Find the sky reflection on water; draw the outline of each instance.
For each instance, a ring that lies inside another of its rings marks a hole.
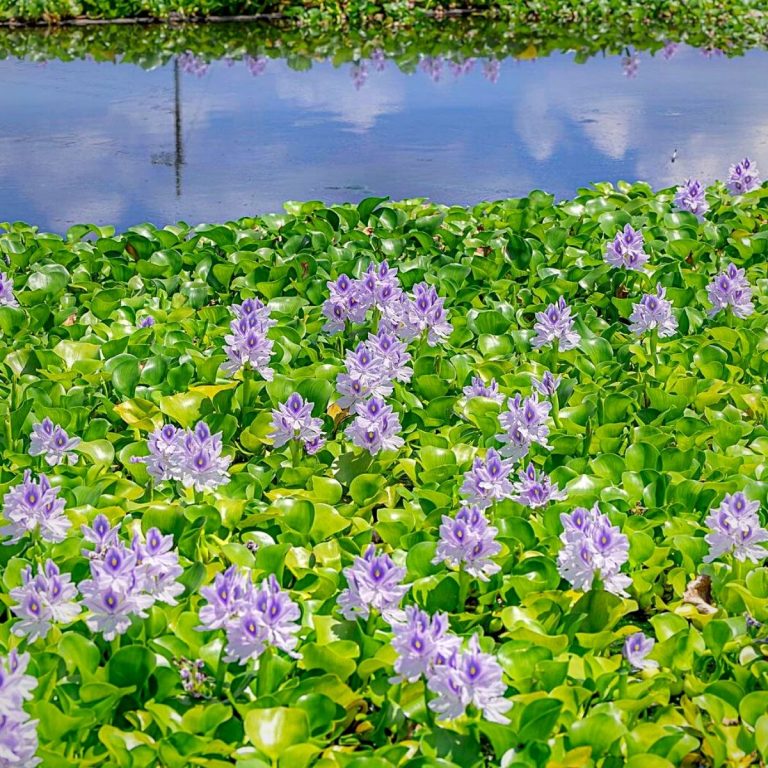
[[[393,63],[377,59],[337,69],[325,62],[299,73],[279,60],[220,61],[207,65],[189,55],[178,63],[180,106],[177,138],[173,64],[152,71],[85,61],[45,63],[0,61],[5,98],[0,114],[0,220],[22,219],[59,233],[75,222],[112,223],[120,229],[146,220],[161,224],[183,219],[192,224],[281,210],[284,200],[319,199],[329,202],[356,201],[366,196],[425,197],[451,205],[521,195],[538,186],[563,198],[595,180],[646,180],[658,188],[693,176],[708,181],[726,176],[728,165],[747,154],[768,170],[768,102],[763,95],[768,53],[758,50],[736,60],[682,48],[652,57],[644,54],[596,58],[577,65],[567,53],[531,61],[482,61],[461,64],[426,59],[412,75],[401,72]]]

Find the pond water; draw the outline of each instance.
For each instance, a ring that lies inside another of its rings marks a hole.
[[[188,54],[150,71],[132,65],[73,61],[0,61],[3,96],[0,111],[0,220],[25,220],[59,233],[77,221],[127,227],[143,220],[163,224],[181,219],[193,224],[281,210],[284,200],[356,201],[366,196],[427,197],[442,203],[464,204],[522,194],[539,187],[564,198],[592,181],[645,180],[657,187],[674,184],[691,175],[709,181],[726,176],[728,164],[748,154],[768,170],[768,101],[765,96],[768,52],[755,51],[734,59],[682,47],[663,55],[605,56],[577,64],[567,52],[536,60],[477,61],[465,68],[429,58],[408,75],[389,60],[337,67],[324,61],[298,72],[279,59],[204,63]]]

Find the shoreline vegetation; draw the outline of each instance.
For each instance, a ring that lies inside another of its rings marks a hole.
[[[166,62],[173,56],[191,53],[208,61],[224,58],[264,57],[285,59],[291,68],[302,69],[317,60],[331,60],[335,65],[381,57],[393,60],[407,72],[423,57],[442,57],[460,62],[472,57],[534,59],[556,51],[574,52],[577,63],[595,55],[625,54],[631,49],[655,53],[677,43],[733,57],[768,44],[768,14],[731,0],[715,5],[699,1],[683,8],[671,3],[662,3],[650,15],[642,3],[632,0],[599,17],[597,2],[560,4],[545,2],[507,3],[485,13],[478,5],[463,10],[428,7],[395,13],[366,15],[347,6],[347,16],[334,15],[329,9],[284,7],[281,14],[261,18],[209,16],[205,24],[171,13],[171,4],[163,21],[150,14],[128,18],[133,2],[115,5],[121,18],[72,18],[65,15],[44,15],[41,9],[53,6],[43,2],[35,16],[28,2],[23,16],[17,3],[0,7],[0,60],[11,57],[35,60],[92,58],[97,61],[126,62],[149,68]],[[45,19],[58,22],[52,26],[38,24]],[[211,10],[220,10],[218,5],[202,6]],[[26,19],[30,24],[18,26],[17,21]]]

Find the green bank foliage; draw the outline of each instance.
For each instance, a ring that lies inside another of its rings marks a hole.
[[[110,19],[132,17],[147,19],[196,19],[237,14],[278,14],[284,19],[261,25],[201,31],[177,26],[155,32],[155,49],[177,53],[189,49],[200,55],[236,55],[239,49],[252,54],[274,55],[269,48],[280,46],[280,56],[308,58],[338,54],[344,62],[348,48],[363,56],[376,47],[397,55],[419,43],[418,53],[436,56],[449,50],[469,56],[513,55],[533,45],[533,53],[558,49],[593,53],[607,48],[616,51],[627,45],[650,50],[665,40],[684,42],[696,47],[721,49],[729,53],[765,46],[768,35],[768,13],[756,3],[745,0],[663,0],[659,2],[587,0],[524,0],[497,2],[381,2],[268,2],[253,0],[0,0],[0,21],[53,23],[72,18]],[[82,55],[84,44],[91,40],[97,50],[125,52],[130,61],[139,57],[142,37],[136,30],[114,29],[108,32],[93,29],[33,37],[19,34],[1,44],[11,50],[28,46],[26,54],[47,50],[49,55],[66,57]],[[120,47],[109,46],[119,39]]]
[[[725,555],[707,564],[706,516],[727,494],[742,491],[768,511],[768,187],[734,199],[719,184],[708,192],[711,209],[704,221],[673,207],[671,190],[598,185],[559,205],[546,193],[467,208],[369,198],[354,207],[291,202],[284,213],[213,225],[136,226],[121,234],[84,224],[59,237],[19,223],[4,225],[0,249],[20,307],[0,306],[0,493],[19,483],[24,471],[46,472],[58,489],[73,527],[58,544],[28,537],[0,549],[0,657],[13,648],[29,652],[37,686],[26,710],[36,719],[44,768],[168,767],[468,768],[472,766],[738,766],[768,759],[768,567]],[[413,377],[387,397],[402,424],[403,447],[371,456],[343,436],[352,416],[339,406],[336,385],[347,352],[368,336],[366,322],[333,337],[323,330],[327,282],[385,261],[396,267],[404,290],[426,280],[443,296],[452,331],[438,346],[411,340]],[[87,626],[85,613],[32,643],[17,634],[10,607],[26,566],[51,558],[78,584],[89,575],[80,527],[100,514],[128,529],[172,534],[183,571],[177,605],[155,604],[111,642]],[[368,621],[345,619],[337,606],[347,567],[372,543],[392,556],[410,588],[402,603],[447,614],[453,633],[478,637],[501,666],[510,724],[491,723],[472,708],[456,720],[436,721],[423,681],[391,683],[396,658],[389,624],[374,612]],[[496,380],[505,395],[528,394],[545,368],[562,375],[550,419],[549,450],[533,445],[531,459],[567,497],[532,509],[506,497],[487,512],[498,532],[500,570],[484,582],[434,560],[442,516],[456,514],[463,475],[498,440],[500,404],[462,394],[473,376]],[[299,659],[273,650],[256,665],[224,661],[222,630],[199,631],[200,589],[230,565],[249,569],[255,583],[272,574],[300,608]],[[596,504],[629,539],[627,596],[574,589],[558,573],[562,514]],[[152,487],[143,462],[148,434],[165,423],[187,428],[202,420],[221,435],[231,480],[215,489],[194,493],[170,482]],[[232,304],[252,296],[269,303],[273,380],[248,370],[227,378],[221,371]],[[271,412],[295,390],[312,403],[328,443],[314,455],[271,444]],[[653,345],[627,328],[633,304],[659,281],[673,305],[679,332]],[[756,311],[742,320],[727,311],[708,317],[707,283],[730,262],[745,269]],[[532,348],[534,315],[562,296],[572,310],[581,342],[569,352]],[[30,431],[45,415],[80,439],[76,463],[49,467],[29,453]],[[607,244],[628,223],[643,232],[652,275],[610,268],[603,259]],[[655,668],[632,669],[621,654],[625,638],[639,630],[655,640]],[[185,686],[179,671],[199,660],[200,685]]]

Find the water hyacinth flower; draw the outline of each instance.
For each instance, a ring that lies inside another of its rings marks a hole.
[[[422,676],[428,676],[436,665],[444,662],[460,645],[460,639],[450,632],[447,614],[440,613],[430,616],[415,606],[409,605],[404,609],[405,621],[392,624],[393,638],[391,643],[398,656],[393,666],[397,675],[389,680],[393,685],[403,681],[415,682]]]
[[[77,618],[82,610],[76,602],[78,592],[69,574],[61,574],[54,562],[48,559],[44,567],[39,567],[37,576],[33,576],[32,567],[28,565],[22,573],[22,586],[11,590],[10,595],[17,603],[10,608],[21,620],[13,626],[12,631],[18,636],[26,637],[29,642],[34,642],[39,638],[46,638],[54,623],[69,624]]]
[[[427,332],[427,343],[431,346],[435,346],[450,335],[453,329],[447,318],[446,313],[443,307],[444,299],[439,297],[434,287],[424,282],[415,285],[413,289],[413,295],[410,305],[409,319],[412,326],[416,329],[418,333]]]
[[[500,451],[501,455],[514,459],[521,458],[527,454],[531,444],[536,443],[547,449],[551,448],[546,440],[549,434],[548,420],[552,405],[548,402],[539,402],[538,393],[534,392],[531,396],[523,399],[519,393],[507,401],[507,410],[502,412],[499,416],[500,425],[505,431],[495,436],[498,440],[504,444]]]
[[[687,179],[683,184],[677,188],[674,200],[675,204],[680,210],[687,211],[701,218],[710,208],[705,196],[705,186],[698,180]]]
[[[158,601],[173,606],[185,587],[176,580],[184,572],[178,561],[178,554],[173,549],[173,536],[163,536],[156,527],[147,531],[145,542],[135,535],[129,548],[117,537],[105,530],[104,520],[97,518],[89,532],[90,538],[97,541],[97,549],[90,554],[90,578],[79,583],[78,588],[83,597],[82,603],[88,610],[85,622],[92,631],[101,633],[105,640],[110,641],[127,631],[134,617],[146,618],[148,609]]]
[[[180,430],[171,425],[166,425],[150,434],[147,443],[149,455],[142,457],[134,457],[130,460],[135,463],[144,463],[150,476],[158,483],[169,480],[180,481],[185,488],[193,487],[196,491],[214,490],[229,481],[228,467],[233,459],[221,455],[222,451],[221,433],[212,434],[207,424],[202,421],[197,423],[193,430]]]
[[[380,397],[372,397],[368,401],[359,403],[355,407],[356,417],[345,431],[345,435],[357,446],[374,455],[383,450],[397,450],[404,444],[404,440],[400,435],[401,426],[398,415]]]
[[[79,437],[70,437],[64,429],[54,423],[46,416],[43,421],[33,425],[29,453],[33,456],[42,455],[49,466],[55,466],[65,462],[72,464],[77,463],[78,457],[74,450],[81,441]]]
[[[613,241],[607,246],[604,258],[607,263],[614,267],[643,272],[649,258],[644,249],[644,240],[642,232],[634,230],[631,225],[627,224],[622,231],[618,232]]]
[[[446,562],[452,567],[462,569],[482,581],[488,581],[489,577],[500,570],[500,566],[491,559],[501,551],[501,546],[495,539],[499,529],[490,526],[483,510],[475,506],[461,508],[453,519],[446,515],[442,515],[442,523],[439,530],[440,535],[433,563],[438,564]]]
[[[356,557],[352,565],[342,570],[347,582],[347,587],[339,594],[337,602],[342,616],[350,621],[360,617],[367,620],[372,609],[378,611],[382,618],[389,623],[400,621],[404,615],[399,606],[403,597],[409,589],[409,585],[402,583],[406,572],[404,568],[396,566],[388,554],[377,554],[376,547],[372,544],[367,547],[362,557]]]
[[[658,283],[656,294],[644,294],[640,302],[633,304],[633,309],[630,318],[630,330],[639,336],[652,330],[656,329],[660,338],[674,335],[678,328],[678,322],[672,311],[672,305],[665,297],[665,289]]]
[[[203,57],[196,55],[192,50],[188,50],[177,56],[177,60],[182,71],[187,74],[193,75],[199,78],[204,76],[208,72],[209,65]]]
[[[32,692],[37,685],[37,680],[26,672],[30,659],[29,653],[19,654],[13,649],[6,658],[0,657],[0,766],[11,768],[33,768],[42,761],[35,756],[38,746],[37,728],[38,720],[32,720],[24,708],[24,703],[32,698]]]
[[[495,85],[499,80],[501,69],[501,62],[496,59],[487,59],[483,65],[483,77],[491,83]]]
[[[677,53],[681,44],[674,42],[670,41],[666,41],[662,50],[661,54],[664,59],[668,61],[672,59]]]
[[[655,644],[655,639],[646,636],[643,632],[637,632],[627,637],[622,650],[624,657],[633,669],[640,670],[646,670],[658,668],[658,662],[646,658],[653,648]]]
[[[530,462],[527,468],[519,472],[519,481],[514,484],[514,490],[516,494],[513,498],[517,502],[525,506],[532,508],[543,506],[549,502],[563,500],[567,494],[552,484],[548,476],[544,472],[538,473]]]
[[[498,389],[498,384],[492,377],[487,385],[478,377],[473,377],[470,385],[463,387],[463,394],[468,400],[477,397],[484,397],[492,400],[500,404],[504,402],[505,397]]]
[[[303,444],[308,453],[315,453],[325,443],[322,433],[323,423],[321,419],[311,415],[314,404],[308,401],[306,403],[298,393],[293,393],[285,402],[272,411],[272,430],[269,435],[273,439],[275,448],[279,448],[292,440],[297,440]]]
[[[705,522],[711,531],[704,537],[709,546],[709,552],[704,558],[704,562],[710,562],[726,554],[730,554],[736,559],[742,562],[748,560],[755,563],[761,562],[768,555],[768,551],[761,543],[768,541],[768,532],[761,525],[757,512],[760,506],[758,501],[749,501],[741,491],[734,494],[727,494],[719,507],[712,509]]]
[[[0,272],[0,306],[5,306],[17,308],[19,305],[14,293],[12,280],[8,278],[5,272]]]
[[[82,550],[83,555],[89,558],[93,557],[102,558],[109,547],[118,546],[120,525],[111,526],[109,521],[104,514],[99,514],[95,517],[91,526],[83,525],[80,527],[84,540],[95,547],[91,549]]]
[[[621,567],[627,562],[629,543],[627,538],[617,526],[612,526],[607,516],[600,513],[596,503],[592,509],[576,508],[571,514],[562,514],[560,517],[564,530],[560,537],[563,545],[558,556],[558,569],[562,577],[571,583],[574,588],[584,591],[591,590],[596,575],[600,578],[606,591],[622,596],[627,596],[626,588],[631,584],[631,580],[627,575],[620,572]]]
[[[380,361],[385,378],[379,383],[384,384],[393,381],[409,382],[412,376],[411,355],[407,351],[405,343],[401,341],[395,336],[387,332],[386,328],[379,328],[378,333],[369,336],[365,344],[369,352]]]
[[[566,304],[564,298],[560,297],[557,302],[549,305],[544,312],[537,312],[534,327],[535,335],[532,341],[533,348],[539,348],[552,345],[557,343],[559,350],[564,351],[576,348],[582,339],[574,329],[575,318],[571,316],[571,310]]]
[[[639,70],[640,58],[637,52],[632,52],[622,58],[622,67],[623,75],[629,79],[636,79]]]
[[[155,325],[155,320],[153,316],[149,315],[143,318],[138,322],[137,327],[143,329],[151,327]]]
[[[460,493],[469,505],[473,505],[481,509],[485,509],[494,503],[512,497],[513,487],[509,479],[513,465],[512,460],[504,460],[496,450],[492,448],[487,451],[484,459],[476,457],[470,470],[465,473]]]
[[[225,345],[224,350],[229,360],[221,366],[225,373],[231,375],[247,366],[258,373],[268,381],[272,380],[274,373],[269,364],[272,355],[273,341],[267,338],[268,331],[277,322],[269,317],[270,309],[257,299],[247,299],[241,304],[234,304],[229,307],[235,318],[230,322],[230,333],[224,337]]]
[[[253,56],[249,54],[243,55],[243,61],[250,74],[255,77],[260,76],[265,72],[268,62],[268,57],[259,55],[257,56]]]
[[[540,380],[532,376],[532,384],[535,390],[544,397],[553,397],[557,392],[559,386],[562,380],[562,376],[556,376],[546,369]]]
[[[18,542],[25,534],[38,531],[44,541],[55,543],[65,539],[72,522],[64,514],[65,501],[58,496],[60,488],[51,486],[46,476],[42,473],[37,481],[33,480],[30,471],[25,470],[23,482],[10,488],[3,498],[3,515],[9,524],[0,529],[0,536],[7,536],[11,539],[4,543],[9,545]]]
[[[732,194],[738,195],[750,192],[760,187],[761,182],[757,165],[746,156],[744,159],[730,166],[728,178],[726,182],[726,186]]]
[[[247,598],[241,607],[241,615],[227,625],[227,654],[224,658],[228,661],[237,661],[242,664],[259,657],[268,646],[278,648],[294,658],[300,658],[300,654],[295,651],[298,644],[299,620],[301,616],[299,607],[281,587],[273,574],[262,581],[259,587],[248,590]]]
[[[735,317],[746,318],[754,312],[754,306],[752,302],[752,289],[745,276],[745,270],[738,268],[731,262],[724,272],[716,276],[707,287],[708,298],[714,307],[708,313],[711,318],[722,310],[730,307]]]
[[[505,714],[512,706],[512,702],[505,699],[506,686],[503,681],[503,670],[493,655],[482,652],[476,634],[470,640],[465,650],[456,649],[444,664],[434,666],[428,678],[428,689],[436,694],[436,698],[429,702],[429,707],[437,713],[439,720],[453,720],[465,714],[467,707],[472,706],[479,711],[486,720],[503,724],[510,723]]]

